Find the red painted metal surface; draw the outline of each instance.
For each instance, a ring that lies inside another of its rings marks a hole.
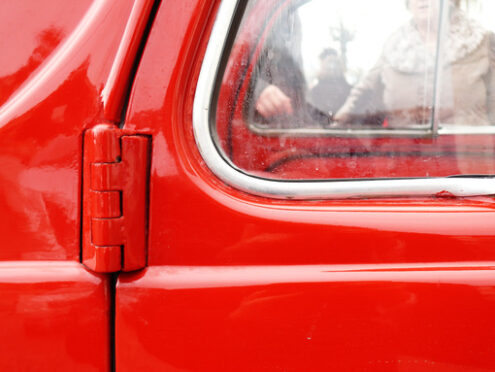
[[[108,76],[105,86],[101,94],[104,108],[103,117],[108,120],[114,122],[119,122],[121,119],[123,105],[126,98],[126,94],[132,79],[131,72],[134,65],[138,50],[144,34],[144,31],[148,23],[154,0],[134,0],[133,6],[111,69]]]
[[[461,264],[409,265],[292,266],[232,267],[152,267],[139,274],[121,276],[117,288],[117,371],[123,371],[334,371],[489,371],[495,369],[495,323],[492,318],[495,308],[495,262]]]
[[[492,349],[495,339],[494,320],[495,204],[493,198],[417,198],[413,199],[282,201],[248,195],[221,182],[206,167],[196,147],[192,127],[192,106],[196,83],[217,4],[195,0],[163,3],[159,10],[135,80],[125,128],[153,136],[150,184],[149,268],[140,273],[121,276],[117,288],[116,327],[117,369],[180,370],[350,370],[489,370],[495,368]]]
[[[1,1],[0,6],[0,32],[2,43],[2,57],[0,63],[0,104],[4,104],[7,100],[25,81],[34,76],[34,72],[49,61],[60,46],[65,43],[91,6],[92,0],[84,0],[73,2],[54,0],[44,1],[41,10],[38,0],[22,0],[20,1]]]
[[[2,339],[0,346],[0,370],[24,371],[39,370],[107,371],[111,369],[110,320],[110,278],[90,273],[80,264],[82,145],[83,132],[97,123],[119,120],[137,51],[153,0],[87,0],[75,1],[53,0],[0,1],[0,37],[2,48],[0,67],[0,324]]]
[[[198,1],[189,0],[181,3],[170,3],[159,10],[135,82],[125,128],[151,134],[153,141],[150,193],[150,228],[149,265],[251,265],[372,263],[399,262],[430,262],[495,260],[495,205],[493,198],[442,198],[328,201],[279,201],[248,195],[232,188],[217,179],[206,167],[197,150],[192,131],[192,105],[196,82],[209,34],[204,29],[205,25],[211,26],[214,16],[205,19],[212,7]]]
[[[110,369],[109,308],[109,281],[103,277],[90,273],[77,263],[48,261],[25,261],[21,262],[0,262],[0,326],[2,339],[0,343],[0,371],[104,371]]]
[[[124,130],[153,136],[150,183],[149,268],[139,273],[122,275],[117,290],[116,322],[117,370],[312,370],[333,368],[340,370],[494,370],[495,242],[495,204],[492,198],[447,198],[335,201],[277,201],[245,194],[219,181],[203,164],[192,134],[192,108],[195,86],[218,1],[185,0],[162,2],[134,86]],[[97,123],[118,121],[132,65],[152,3],[144,1],[43,2],[43,11],[35,12],[41,2],[25,1],[21,12],[5,3],[0,13],[1,25],[26,24],[16,38],[19,48],[8,48],[11,54],[0,66],[2,92],[0,114],[0,257],[0,325],[5,341],[0,348],[0,369],[110,370],[109,279],[88,272],[78,263],[79,253],[82,132]],[[114,193],[99,212],[112,219],[118,215]],[[24,263],[7,260],[39,260]]]
[[[0,108],[0,221],[0,260],[79,260],[80,242],[80,186],[82,159],[82,132],[99,122],[115,118],[115,111],[120,113],[127,75],[134,61],[135,46],[126,51],[119,51],[122,45],[135,45],[152,2],[126,0],[118,1],[102,0],[69,2],[58,0],[40,1],[24,0],[13,2],[2,2],[0,12],[1,27],[9,30],[2,33],[5,44],[0,70],[0,89],[4,103]],[[130,17],[129,24],[137,27],[137,36],[131,32],[128,23]]]
[[[89,268],[97,272],[133,271],[142,268],[146,265],[146,237],[148,162],[148,138],[141,136],[135,136],[128,132],[124,132],[114,125],[100,124],[85,132],[84,147],[83,210],[83,232],[82,261]]]

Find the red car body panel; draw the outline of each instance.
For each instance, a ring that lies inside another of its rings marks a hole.
[[[0,327],[5,334],[0,350],[0,366],[6,370],[155,370],[190,371],[273,370],[467,371],[495,370],[493,347],[495,343],[495,201],[490,197],[463,198],[443,197],[363,200],[282,201],[250,195],[223,183],[207,168],[197,148],[192,127],[192,112],[197,79],[220,1],[185,0],[160,2],[148,39],[143,39],[144,29],[151,24],[153,2],[145,0],[66,2],[52,0],[44,2],[25,1],[22,10],[4,2],[0,25],[25,24],[8,48],[12,54],[0,68],[0,164],[0,316]],[[139,272],[120,274],[115,287],[114,276],[91,273],[80,264],[82,157],[83,131],[100,123],[119,123],[131,82],[133,86],[123,130],[149,136],[152,141],[148,220],[147,268]],[[133,81],[139,48],[146,41],[144,52]]]
[[[494,304],[494,204],[491,198],[433,198],[330,201],[280,201],[249,195],[224,184],[207,169],[196,147],[192,126],[192,107],[196,84],[214,15],[204,2],[192,0],[160,7],[136,77],[125,128],[152,135],[153,143],[150,183],[149,268],[140,273],[120,275],[116,295],[116,370],[224,371],[235,370],[391,370],[477,371],[495,369],[491,351],[495,333],[490,314]]]
[[[109,371],[111,362],[110,347],[110,291],[108,278],[89,272],[76,262],[44,261],[0,262],[0,323],[2,338],[0,345],[0,369],[6,371],[38,371],[42,370],[53,371]]]
[[[125,0],[64,1],[56,0],[42,1],[25,0],[17,2],[6,1],[0,4],[2,39],[2,60],[0,66],[0,225],[0,327],[3,336],[0,345],[0,366],[2,370],[111,370],[111,278],[88,272],[80,263],[80,235],[82,160],[82,139],[84,130],[98,123],[119,120],[130,80],[130,75],[153,2]]]
[[[494,263],[466,265],[392,265],[192,267],[162,266],[149,268],[139,275],[120,277],[117,289],[117,370],[126,371],[144,370],[163,371],[307,371],[484,371],[492,370],[495,362],[493,351],[495,328],[491,315],[495,309],[495,280],[493,276]]]
[[[26,38],[40,41],[40,46],[33,45],[33,54],[39,53],[35,49],[52,47],[50,42],[43,39],[47,31],[57,30],[61,40],[56,48],[44,58],[42,62],[25,81],[20,78],[15,82],[18,87],[0,109],[0,142],[2,166],[0,172],[0,230],[0,260],[78,260],[80,253],[80,194],[82,151],[82,134],[84,130],[100,122],[115,118],[115,112],[121,113],[115,106],[125,90],[123,83],[127,77],[127,73],[121,74],[122,70],[129,70],[135,59],[118,50],[121,44],[134,44],[136,36],[140,41],[139,31],[135,36],[126,34],[126,26],[130,16],[132,24],[136,9],[131,0],[118,2],[95,0],[84,8],[80,5],[63,5],[70,15],[62,17],[56,12],[57,19],[66,17],[71,22],[69,26],[52,22],[51,18],[38,17],[36,10],[40,9],[40,3],[36,1],[26,2],[26,13],[19,12],[1,13],[6,19],[17,15],[17,24],[33,23],[19,34]],[[19,47],[20,56],[16,56],[17,66],[9,66],[9,70],[22,69],[33,57]],[[43,3],[44,12],[49,13],[61,5],[78,2],[51,1]],[[140,14],[146,21],[148,17],[146,9]],[[150,2],[138,1],[147,4],[148,12]],[[32,34],[24,36],[29,30]]]

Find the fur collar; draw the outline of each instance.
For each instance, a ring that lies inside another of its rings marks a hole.
[[[435,55],[436,51],[432,51],[426,48],[416,27],[412,20],[408,23],[400,28],[389,38],[384,47],[384,59],[395,69],[405,73],[419,73],[433,70],[435,63]],[[443,37],[444,65],[452,64],[470,54],[478,48],[487,34],[486,30],[476,22],[468,18],[460,10],[455,10],[450,19],[447,30],[441,31],[447,35]]]

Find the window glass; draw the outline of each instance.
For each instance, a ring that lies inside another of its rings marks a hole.
[[[491,0],[257,0],[247,4],[223,73],[216,106],[215,134],[218,148],[234,166],[257,177],[280,179],[349,179],[493,175],[495,171],[495,32],[495,2]]]

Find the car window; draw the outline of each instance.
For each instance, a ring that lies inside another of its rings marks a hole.
[[[495,174],[495,22],[491,16],[495,10],[494,1],[386,0],[305,0],[251,0],[246,6],[227,59],[217,97],[213,131],[217,146],[227,161],[244,172],[261,178],[289,180],[436,177]]]

